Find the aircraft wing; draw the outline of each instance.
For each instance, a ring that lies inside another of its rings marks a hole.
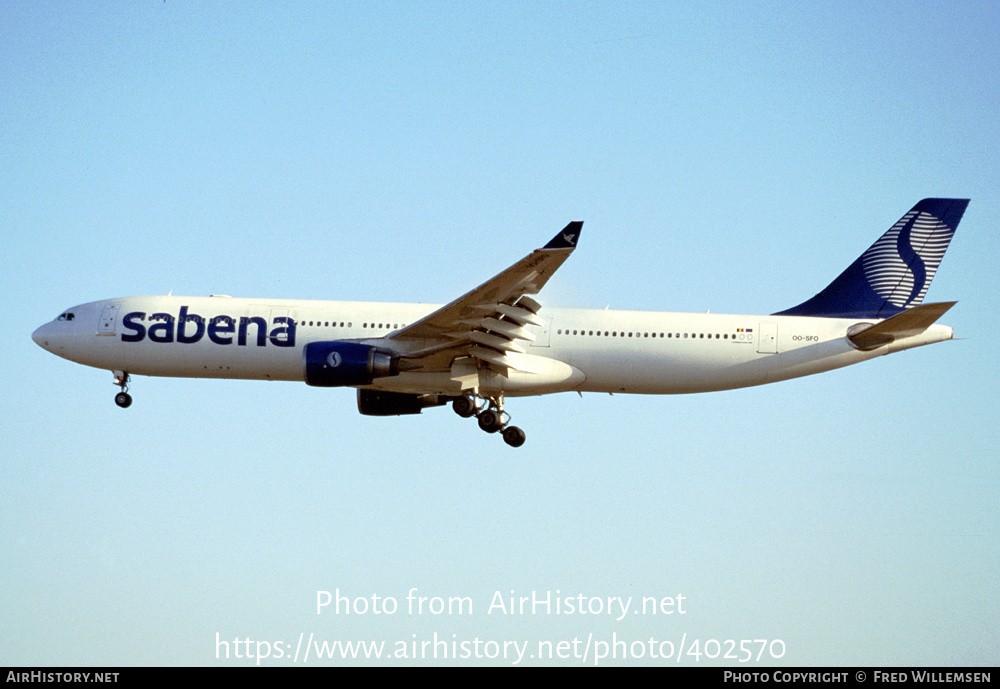
[[[524,349],[518,342],[531,342],[535,337],[524,326],[541,325],[545,322],[537,315],[540,305],[528,296],[538,292],[575,248],[583,223],[575,221],[570,223],[548,243],[476,288],[425,317],[389,335],[385,339],[406,358],[423,369],[432,364],[428,360],[425,364],[421,359],[434,359],[441,363],[440,354],[449,352],[448,365],[455,358],[456,350],[465,350],[466,355],[503,374],[510,368],[518,369],[506,354],[514,352],[523,353]]]

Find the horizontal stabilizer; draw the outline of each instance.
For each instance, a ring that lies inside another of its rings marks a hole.
[[[857,332],[848,332],[848,339],[861,350],[871,350],[883,345],[889,344],[897,340],[916,335],[924,331],[934,323],[957,302],[943,302],[916,306],[874,325],[860,328]]]

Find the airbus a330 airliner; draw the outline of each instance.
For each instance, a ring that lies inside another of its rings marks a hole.
[[[302,381],[311,386],[356,388],[360,413],[379,416],[403,415],[450,403],[461,417],[476,417],[482,431],[501,434],[507,444],[520,447],[526,438],[504,410],[505,398],[572,391],[649,394],[697,393],[759,385],[831,370],[893,352],[951,339],[952,328],[935,323],[955,302],[921,303],[967,205],[968,199],[922,199],[825,289],[800,305],[769,315],[733,315],[548,308],[533,298],[576,247],[583,223],[571,222],[544,246],[458,299],[440,307],[416,304],[168,296],[129,297],[92,302],[71,308],[33,333],[34,342],[62,358],[113,372],[120,408],[133,403],[127,387],[133,375]]]

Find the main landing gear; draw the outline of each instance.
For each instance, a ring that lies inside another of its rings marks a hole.
[[[460,417],[467,418],[476,417],[480,429],[488,433],[494,433],[501,432],[504,442],[513,447],[519,447],[525,443],[526,435],[521,428],[509,425],[511,416],[503,411],[503,395],[487,398],[465,396],[455,399],[452,405],[453,409]]]
[[[121,388],[121,392],[115,395],[115,403],[122,408],[128,408],[132,403],[132,398],[127,391],[130,378],[128,373],[119,371],[114,371],[115,379],[114,383]]]

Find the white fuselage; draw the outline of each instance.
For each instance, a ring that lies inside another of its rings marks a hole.
[[[510,354],[520,368],[504,376],[493,373],[480,381],[486,388],[512,397],[566,391],[654,394],[692,393],[752,386],[831,370],[891,352],[950,339],[952,328],[935,324],[919,334],[870,351],[860,351],[845,337],[850,326],[878,320],[793,316],[763,316],[544,308],[539,313],[545,325],[527,327],[535,338],[521,354]],[[82,364],[135,375],[304,381],[303,347],[313,341],[354,340],[377,346],[393,346],[384,337],[438,309],[436,305],[210,297],[148,296],[106,300],[80,305],[34,332],[33,339],[52,353]],[[450,370],[410,371],[374,380],[369,388],[412,393],[461,394],[461,387]]]

